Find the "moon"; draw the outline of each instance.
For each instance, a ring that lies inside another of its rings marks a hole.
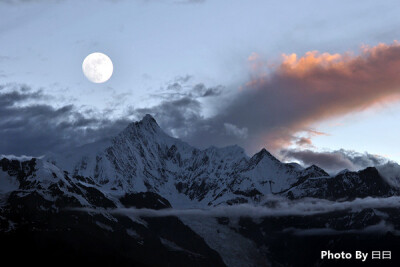
[[[99,52],[95,52],[88,55],[84,60],[82,64],[82,69],[84,74],[88,80],[94,83],[103,83],[110,79],[113,73],[113,64],[111,60],[108,56],[104,54]]]

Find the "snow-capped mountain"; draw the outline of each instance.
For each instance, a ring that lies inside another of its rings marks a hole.
[[[356,172],[344,171],[332,177],[316,165],[304,168],[297,164],[281,162],[264,149],[249,158],[238,145],[221,148],[212,147],[202,150],[196,148],[163,132],[152,116],[146,115],[141,121],[132,123],[116,136],[67,151],[61,154],[49,154],[42,158],[23,159],[11,158],[0,158],[0,250],[5,255],[17,259],[17,263],[39,262],[51,265],[68,255],[65,264],[113,265],[190,266],[292,266],[302,260],[306,266],[324,265],[317,255],[321,249],[342,250],[346,246],[350,249],[386,249],[399,242],[400,216],[399,208],[369,208],[345,209],[308,216],[292,215],[268,216],[264,218],[212,216],[207,217],[163,216],[138,216],[125,211],[130,208],[155,210],[172,209],[213,209],[228,207],[264,207],[274,207],[277,201],[288,201],[289,208],[294,203],[309,203],[306,199],[331,205],[331,200],[340,206],[343,201],[372,197],[387,198],[400,195],[399,189],[382,177],[376,168],[369,168]],[[28,257],[17,257],[21,250]],[[374,233],[374,237],[360,233]],[[43,251],[49,252],[43,259]],[[384,235],[375,235],[376,230]]]
[[[162,131],[153,117],[146,115],[141,121],[132,123],[118,135],[110,140],[89,144],[61,155],[49,155],[45,159],[74,175],[90,177],[105,188],[116,191],[141,192],[149,191],[158,193],[176,205],[186,202],[193,202],[203,205],[216,205],[222,203],[242,203],[256,200],[263,195],[280,193],[292,187],[306,178],[325,177],[329,175],[316,166],[305,169],[298,165],[282,163],[264,149],[257,153],[251,158],[246,155],[243,149],[237,146],[232,146],[221,148],[211,147],[204,150],[199,150],[180,140],[169,136]]]
[[[297,199],[307,197],[319,198],[332,200],[343,199],[349,200],[350,199],[370,197],[387,197],[400,194],[399,188],[391,186],[391,184],[379,174],[378,170],[372,166],[363,170],[357,172],[343,171],[333,177],[326,176],[308,179],[296,186],[287,190],[284,194],[291,199]]]
[[[2,181],[0,191],[0,250],[3,259],[11,259],[16,266],[39,262],[45,266],[52,266],[56,263],[62,266],[81,266],[85,264],[99,266],[140,265],[152,266],[172,263],[184,266],[224,266],[223,262],[219,255],[207,245],[201,237],[175,217],[153,218],[141,218],[108,213],[105,209],[128,208],[132,206],[151,209],[159,209],[172,207],[167,200],[154,193],[124,194],[118,199],[101,190],[101,186],[90,178],[79,176],[72,177],[68,173],[45,161],[37,159],[22,162],[3,158],[0,162],[0,177]],[[100,210],[98,212],[82,212],[83,208]]]

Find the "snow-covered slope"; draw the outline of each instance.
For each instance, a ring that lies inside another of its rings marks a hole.
[[[4,158],[0,159],[0,184],[1,188],[0,197],[0,246],[3,260],[11,260],[16,265],[25,265],[40,262],[40,266],[52,266],[61,259],[64,266],[76,265],[117,266],[161,266],[167,261],[173,265],[192,266],[225,266],[219,255],[206,244],[204,240],[176,217],[160,218],[141,218],[111,213],[109,209],[135,207],[154,209],[162,209],[171,207],[167,200],[154,193],[126,194],[119,198],[112,196],[98,184],[90,178],[79,176],[71,176],[54,165],[40,159],[21,161],[13,159]]]
[[[296,199],[308,197],[333,200],[344,199],[349,200],[357,198],[374,197],[388,197],[400,194],[399,188],[393,186],[384,178],[380,175],[377,169],[373,167],[370,167],[357,172],[343,171],[332,177],[327,176],[308,179],[302,183],[284,192],[283,194],[291,199]]]
[[[176,205],[183,205],[188,202],[203,205],[217,205],[221,203],[238,203],[255,201],[265,194],[278,193],[290,188],[304,176],[319,177],[327,174],[313,169],[304,169],[298,165],[282,163],[264,149],[250,158],[245,153],[243,149],[237,146],[232,146],[221,148],[211,147],[204,150],[197,149],[178,139],[170,137],[162,131],[153,117],[146,115],[141,121],[132,123],[119,134],[112,139],[94,143],[66,152],[61,155],[47,155],[45,159],[74,175],[79,175],[92,178],[106,189],[117,192],[123,191],[134,192],[152,191],[160,194]]]
[[[42,251],[51,251],[54,237],[63,250],[76,247],[75,256],[81,257],[80,250],[90,254],[82,258],[99,259],[100,264],[104,259],[119,259],[124,262],[162,266],[165,262],[189,266],[253,266],[274,265],[290,266],[305,255],[302,244],[304,239],[290,233],[306,231],[309,227],[326,231],[359,231],[356,229],[377,226],[381,220],[387,220],[398,229],[399,215],[398,209],[377,210],[371,209],[352,210],[312,216],[289,216],[260,218],[196,217],[178,218],[173,216],[152,218],[112,212],[131,207],[153,209],[178,208],[198,208],[207,210],[206,206],[231,205],[250,202],[256,206],[274,206],[275,197],[265,197],[271,194],[301,202],[303,198],[318,198],[338,201],[366,197],[389,197],[400,194],[399,189],[382,177],[374,167],[357,172],[344,171],[332,177],[315,165],[305,168],[293,163],[283,163],[264,149],[249,158],[238,145],[221,148],[212,147],[201,150],[164,133],[151,116],[147,115],[141,121],[132,123],[117,136],[66,151],[62,154],[50,154],[41,159],[19,159],[11,157],[0,157],[0,239],[11,254],[25,244],[24,251],[43,244],[31,256]],[[316,240],[314,244],[335,244],[336,248],[342,249],[342,235],[336,239],[329,236]],[[293,260],[283,252],[290,251]],[[34,242],[28,239],[34,235]],[[90,251],[95,246],[96,252]]]

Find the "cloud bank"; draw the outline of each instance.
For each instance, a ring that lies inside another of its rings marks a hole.
[[[400,231],[396,230],[394,226],[382,220],[382,221],[375,225],[368,226],[364,228],[360,229],[341,230],[337,230],[332,228],[313,228],[309,229],[293,228],[287,228],[282,231],[285,232],[291,233],[295,235],[302,236],[310,236],[333,235],[338,235],[349,234],[353,235],[366,234],[386,234],[390,232],[396,235],[400,235]]]
[[[346,169],[353,171],[355,171],[369,167],[376,167],[382,177],[391,185],[395,187],[400,187],[400,166],[399,164],[381,156],[371,154],[366,152],[362,153],[342,149],[334,151],[322,152],[314,151],[306,149],[304,150],[288,149],[281,150],[282,158],[287,161],[298,161],[305,166],[314,164],[333,174],[339,171]]]
[[[290,149],[284,149],[280,151],[282,156],[286,161],[291,161],[295,160],[300,162],[304,165],[310,165],[315,164],[328,171],[332,171],[346,169],[353,171],[373,166],[381,166],[389,162],[389,160],[385,158],[378,155],[373,155],[366,152],[362,153],[342,149],[340,150],[325,152],[320,152],[307,149],[302,150]]]
[[[161,217],[170,216],[221,217],[250,217],[255,218],[270,217],[293,216],[308,216],[333,212],[338,211],[352,211],[356,212],[369,208],[400,208],[400,197],[395,196],[386,198],[375,198],[369,197],[362,199],[356,199],[352,201],[337,202],[319,199],[303,199],[300,201],[293,201],[283,198],[275,198],[270,200],[267,205],[259,206],[244,204],[229,206],[219,206],[206,209],[163,209],[159,210],[149,209],[124,208],[110,209],[105,211],[113,214],[130,215],[140,217]],[[74,210],[101,213],[105,210],[84,208],[72,209]]]
[[[123,129],[130,122],[124,118],[120,120],[111,120],[92,110],[83,111],[72,105],[65,105],[57,107],[48,104],[53,99],[39,90],[34,90],[28,86],[10,84],[0,86],[0,154],[38,156],[50,151],[54,152],[63,150],[71,146],[76,146],[96,140],[114,135]]]

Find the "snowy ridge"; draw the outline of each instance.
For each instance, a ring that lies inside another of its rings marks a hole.
[[[204,150],[200,150],[164,133],[152,116],[147,115],[140,121],[129,124],[122,132],[112,139],[87,145],[70,151],[62,155],[48,155],[44,158],[74,175],[91,177],[105,189],[113,191],[140,192],[150,191],[158,193],[173,203],[194,202],[204,205],[217,205],[223,203],[229,204],[256,201],[263,195],[281,192],[290,188],[302,177],[307,175],[315,177],[326,174],[310,169],[305,169],[298,165],[282,163],[264,149],[250,158],[245,153],[243,149],[237,146],[230,146],[222,148],[211,147]]]
[[[45,266],[52,266],[59,258],[60,252],[68,251],[66,258],[72,257],[73,261],[69,265],[89,259],[92,264],[94,259],[97,266],[103,266],[103,262],[118,259],[136,266],[139,261],[140,265],[160,266],[164,262],[178,262],[187,266],[225,266],[218,253],[213,250],[194,232],[177,218],[161,218],[154,220],[130,216],[122,216],[109,213],[109,209],[136,207],[152,209],[158,209],[171,207],[167,200],[154,193],[130,194],[119,193],[124,195],[118,196],[112,195],[90,177],[74,176],[52,164],[41,159],[33,159],[26,161],[19,161],[15,159],[1,158],[0,163],[0,184],[2,191],[0,195],[0,237],[2,250],[7,249],[6,255],[21,256],[21,249],[30,263],[39,254],[41,262],[52,263]],[[30,235],[35,237],[30,240]]]
[[[303,188],[300,193],[293,189],[306,181],[311,178],[329,178],[328,174],[323,170],[315,165],[305,168],[293,163],[282,163],[267,151],[263,149],[251,157],[247,156],[242,148],[235,146],[231,146],[220,148],[212,147],[202,150],[195,148],[180,140],[169,136],[160,128],[152,116],[146,115],[141,121],[131,123],[119,134],[113,138],[94,143],[69,151],[62,155],[45,155],[46,160],[73,174],[92,178],[97,183],[102,185],[103,190],[107,190],[115,193],[122,192],[144,192],[148,191],[157,193],[169,200],[175,207],[196,206],[258,202],[264,195],[286,193],[289,189],[294,197],[307,196],[312,193],[310,188]],[[309,182],[302,187],[313,187],[313,183]],[[329,189],[325,182],[322,188]]]
[[[10,160],[6,158],[0,160],[1,183],[9,182],[8,186],[2,186],[2,190],[9,189],[3,197],[5,199],[16,196],[36,195],[45,200],[51,202],[64,202],[64,205],[71,207],[81,206],[90,207],[98,206],[98,202],[93,200],[91,195],[95,190],[97,195],[102,195],[102,198],[107,199],[108,206],[115,207],[118,202],[111,200],[112,198],[105,193],[100,193],[101,190],[100,185],[96,184],[92,179],[79,176],[73,177],[53,164],[43,160],[34,158],[28,161],[21,162],[14,159]]]

